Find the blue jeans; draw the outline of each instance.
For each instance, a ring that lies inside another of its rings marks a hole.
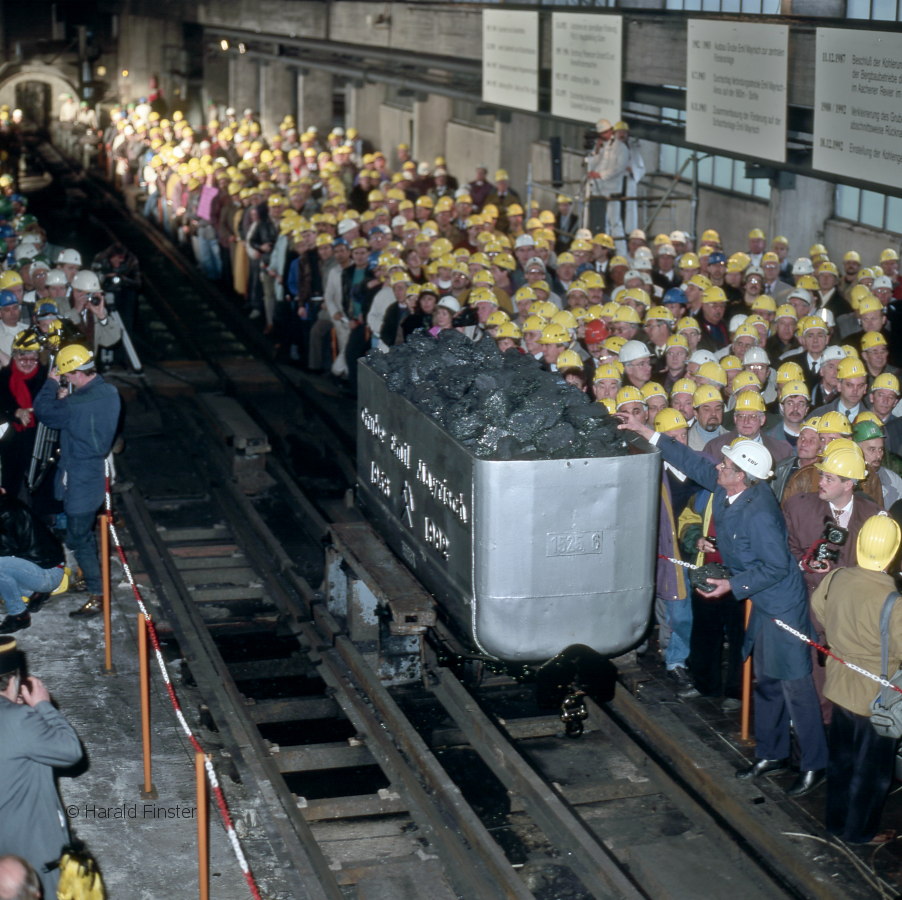
[[[0,558],[0,596],[3,600],[8,615],[19,615],[28,610],[22,598],[35,592],[50,593],[60,585],[63,575],[63,569],[58,567],[45,569],[25,559],[8,556]]]
[[[692,607],[690,598],[678,600],[665,600],[666,621],[671,631],[669,642],[664,652],[665,665],[668,670],[678,667],[685,667],[690,649],[690,641],[692,630]]]
[[[67,515],[67,527],[65,543],[74,554],[83,574],[89,594],[101,594],[103,589],[101,571],[96,536],[94,529],[97,517],[94,512]]]

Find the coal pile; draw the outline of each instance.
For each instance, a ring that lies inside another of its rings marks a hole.
[[[366,363],[385,380],[389,388],[407,398],[479,458],[498,460],[528,460],[618,456],[627,454],[627,443],[617,429],[618,423],[602,405],[591,401],[586,393],[541,369],[536,359],[512,349],[501,354],[493,340],[472,341],[455,330],[443,330],[435,338],[424,331],[414,332],[405,344],[392,347],[388,353],[370,351]]]

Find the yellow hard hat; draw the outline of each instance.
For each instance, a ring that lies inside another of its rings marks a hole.
[[[839,477],[858,481],[865,478],[867,474],[866,466],[860,450],[842,447],[831,452],[828,444],[827,453],[822,462],[815,464],[818,470],[835,475]]]
[[[652,397],[658,396],[667,399],[667,393],[662,385],[654,381],[650,381],[641,387],[640,390],[646,401]]]
[[[557,357],[556,365],[558,370],[569,368],[582,368],[583,364],[582,360],[576,352],[572,350],[565,350]]]
[[[671,390],[671,398],[678,394],[687,394],[693,397],[698,387],[693,379],[689,378],[683,378],[677,380],[674,384]]]
[[[837,371],[837,377],[839,380],[858,377],[867,377],[867,371],[864,365],[859,359],[847,357],[840,362]]]
[[[505,322],[511,321],[508,315],[504,310],[498,309],[489,315],[485,322],[488,327],[496,327],[501,325]]]
[[[520,340],[522,336],[521,332],[516,324],[508,320],[506,320],[499,325],[495,334],[495,339],[509,338],[515,340]]]
[[[851,424],[846,416],[835,410],[822,414],[819,419],[817,429],[819,434],[832,433],[848,436],[852,435],[852,428]]]
[[[746,411],[752,411],[761,413],[765,413],[766,409],[764,401],[759,392],[752,391],[744,391],[736,397],[736,401],[734,409],[735,412]]]
[[[688,423],[682,413],[675,409],[668,407],[659,411],[656,415],[654,421],[654,430],[663,433],[684,428],[688,428]]]
[[[883,373],[874,378],[870,388],[871,391],[880,390],[889,390],[899,395],[900,393],[900,382],[897,376],[891,373]]]
[[[804,381],[804,372],[802,368],[799,364],[792,361],[788,361],[779,366],[776,372],[776,382],[778,386],[792,381]]]
[[[887,341],[883,334],[879,332],[868,332],[863,335],[861,339],[860,346],[862,352],[866,352],[878,347],[883,347],[887,346]]]
[[[784,382],[780,390],[779,399],[781,403],[786,399],[793,396],[802,396],[810,401],[810,391],[804,381],[800,380],[792,380]]]
[[[874,571],[885,571],[895,556],[902,540],[902,531],[894,519],[885,514],[878,514],[867,519],[859,531],[856,546],[857,562],[860,567]]]
[[[620,389],[617,393],[615,404],[618,409],[623,405],[630,403],[637,402],[643,405],[647,405],[645,399],[639,389],[632,386],[627,386]]]
[[[692,405],[695,409],[705,403],[714,402],[723,403],[723,399],[719,390],[714,385],[703,385],[696,388],[692,395]],[[681,382],[677,381],[671,394],[677,393],[676,388]],[[683,379],[683,381],[692,381],[689,379]],[[687,389],[684,393],[690,393]]]
[[[562,326],[555,323],[550,323],[543,328],[539,343],[548,345],[563,344],[567,345],[571,343],[571,339],[567,330]]]
[[[612,362],[607,362],[598,366],[594,375],[594,383],[604,379],[620,381],[622,376],[621,372],[616,364]]]
[[[726,386],[728,380],[725,372],[722,366],[716,362],[706,362],[701,365],[696,373],[697,377],[705,378],[714,382],[721,387]]]
[[[94,368],[94,354],[86,347],[79,344],[70,344],[59,351],[56,360],[56,368],[59,374],[67,374],[73,371]]]

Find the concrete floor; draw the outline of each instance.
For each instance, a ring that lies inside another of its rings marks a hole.
[[[151,659],[152,779],[158,795],[155,800],[142,799],[143,771],[137,644],[137,607],[130,587],[116,584],[122,574],[114,567],[113,640],[114,676],[100,674],[103,661],[103,619],[71,620],[67,614],[85,599],[84,595],[64,595],[54,598],[34,617],[31,629],[18,633],[20,647],[27,653],[29,671],[44,680],[59,707],[76,729],[85,747],[86,761],[59,777],[60,793],[75,835],[86,843],[102,868],[110,899],[159,900],[163,897],[187,898],[198,895],[197,820],[194,753],[176,719],[157,666]],[[272,858],[256,814],[240,787],[229,780],[214,745],[214,762],[247,856],[255,862],[261,890],[266,898],[289,898],[279,884],[278,872],[265,871],[266,860]],[[220,900],[243,900],[251,895],[215,809],[210,805],[210,896]],[[196,721],[197,704],[189,689],[181,685],[177,661],[168,665],[189,722],[206,748],[209,738]]]

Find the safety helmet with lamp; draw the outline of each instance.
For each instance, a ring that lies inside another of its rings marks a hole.
[[[56,360],[56,368],[59,374],[67,374],[73,371],[83,371],[94,367],[94,354],[87,348],[79,344],[70,344],[59,351]]]
[[[659,410],[654,419],[654,430],[663,433],[684,428],[688,428],[688,423],[682,413],[675,409],[668,407]]]
[[[864,479],[867,475],[866,465],[859,449],[840,448],[826,454],[823,461],[815,464],[816,468],[821,471],[838,477],[856,481]]]
[[[856,556],[858,566],[873,571],[881,572],[887,569],[898,551],[902,537],[902,532],[898,523],[884,512],[868,518],[860,528],[856,544]]]
[[[757,480],[766,480],[773,475],[772,466],[773,462],[771,454],[764,445],[752,440],[742,439],[734,442],[730,445],[723,447],[721,451],[724,456],[740,469]]]

